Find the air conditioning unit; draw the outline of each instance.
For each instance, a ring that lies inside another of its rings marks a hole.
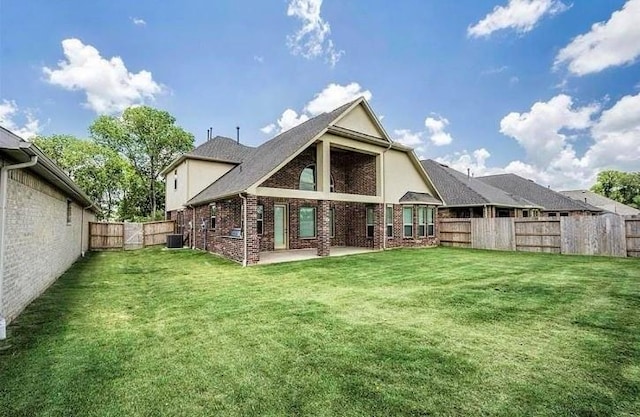
[[[183,236],[180,234],[168,234],[167,237],[167,248],[182,248],[183,246]]]

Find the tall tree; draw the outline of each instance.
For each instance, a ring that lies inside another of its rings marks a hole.
[[[89,140],[80,139],[69,135],[53,135],[48,137],[40,136],[35,138],[33,142],[85,191],[90,198],[98,204],[103,218],[108,219],[114,219],[125,188],[127,179],[127,172],[131,170],[129,163],[117,153],[108,148]]]
[[[596,183],[592,186],[591,191],[595,192],[624,204],[638,208],[640,208],[640,172],[625,172],[613,170],[606,170],[598,174]]]
[[[167,112],[146,106],[126,108],[121,117],[107,116],[100,116],[90,127],[90,131],[97,143],[108,147],[118,152],[130,161],[135,171],[144,182],[149,206],[148,210],[141,206],[144,215],[151,214],[155,216],[158,207],[164,207],[164,200],[158,192],[158,182],[160,178],[160,172],[174,159],[181,154],[193,149],[194,136],[175,125],[175,118]]]

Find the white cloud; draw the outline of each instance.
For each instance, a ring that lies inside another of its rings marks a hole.
[[[352,101],[362,96],[368,101],[372,98],[372,93],[368,90],[363,90],[361,86],[355,82],[346,85],[342,85],[331,83],[319,93],[305,106],[304,111],[313,116],[326,112],[331,111],[342,105]]]
[[[139,26],[146,26],[146,21],[140,18],[132,17],[131,20],[132,21],[134,25]]]
[[[99,114],[106,113],[117,113],[132,105],[140,104],[147,100],[152,99],[163,90],[162,86],[154,81],[150,72],[143,70],[137,73],[132,73],[127,70],[123,61],[120,57],[114,57],[110,59],[103,58],[97,49],[90,45],[83,44],[79,39],[63,39],[62,44],[66,60],[60,61],[57,68],[44,67],[43,71],[48,82],[68,90],[76,91],[77,90],[84,91],[86,95],[86,106]]]
[[[607,68],[632,63],[640,54],[640,0],[628,0],[622,9],[613,13],[608,21],[594,24],[589,32],[578,36],[559,52],[555,60],[555,68],[567,62],[569,72],[579,76],[599,72]]]
[[[20,111],[15,101],[3,100],[0,104],[0,125],[11,131],[22,138],[27,140],[35,136],[40,132],[41,128],[39,120],[35,118],[33,114],[30,110]],[[22,125],[15,121],[16,117],[19,117],[23,119]]]
[[[468,167],[477,176],[509,172],[531,179],[544,186],[550,186],[555,189],[587,188],[593,185],[598,172],[607,169],[634,171],[640,166],[640,94],[624,96],[607,109],[599,113],[599,106],[594,104],[576,108],[571,97],[564,95],[559,95],[546,102],[538,102],[533,104],[530,111],[525,113],[510,113],[501,121],[501,132],[513,138],[524,148],[526,155],[524,160],[515,160],[508,163],[503,167],[488,167],[486,163],[490,155],[485,149],[479,149],[472,153],[464,152],[447,156],[437,159],[464,173]],[[583,141],[586,149],[581,155],[574,149],[573,142],[578,140]],[[581,133],[578,137],[569,136],[572,130]]]
[[[426,118],[424,124],[428,131],[430,141],[436,146],[442,146],[449,145],[453,140],[452,136],[448,133],[445,130],[449,123],[447,119],[437,115],[437,118],[429,117]]]
[[[287,37],[288,45],[291,52],[295,55],[300,55],[307,59],[313,59],[324,56],[326,60],[333,68],[344,53],[344,51],[336,49],[333,42],[329,37],[331,31],[329,23],[324,20],[321,16],[321,12],[322,0],[290,0],[287,11],[287,16],[292,16],[302,20],[302,27],[294,34]]]
[[[422,144],[423,139],[422,138],[423,132],[413,132],[408,129],[398,129],[394,131],[394,136],[396,136],[395,142],[397,142],[410,147],[414,147]]]
[[[255,61],[261,64],[264,62],[264,57],[256,55],[253,56],[254,61]]]
[[[520,33],[525,33],[533,29],[539,20],[540,20],[546,15],[554,15],[563,12],[569,8],[559,0],[510,0],[506,6],[497,6],[481,20],[474,25],[468,27],[467,34],[471,37],[486,37],[499,30],[512,28]]]
[[[291,109],[286,109],[283,113],[281,117],[277,120],[277,124],[279,128],[279,132],[283,132],[288,130],[308,120],[309,116],[302,114],[298,115],[298,113]]]
[[[331,83],[320,92],[315,95],[314,98],[307,103],[300,114],[291,109],[286,109],[276,123],[269,124],[261,129],[262,133],[269,134],[274,132],[279,133],[283,132],[319,114],[331,111],[360,97],[364,97],[367,101],[372,98],[372,93],[368,90],[363,90],[361,86],[355,82],[346,85],[342,85]]]
[[[600,109],[594,104],[579,108],[574,108],[572,99],[569,95],[559,94],[547,102],[536,102],[528,113],[521,113],[513,112],[504,117],[500,123],[500,132],[515,139],[525,150],[529,159],[541,165],[546,163],[554,158],[564,149],[571,146],[568,142],[567,131],[583,131],[592,125],[591,117]]]
[[[274,132],[276,128],[276,125],[273,123],[271,123],[267,125],[260,129],[263,133],[268,135]]]

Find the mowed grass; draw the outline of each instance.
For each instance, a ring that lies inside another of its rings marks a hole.
[[[479,251],[441,248],[397,251],[245,268],[203,252],[151,250],[91,254],[73,267],[9,327],[9,339],[0,343],[0,415],[5,416],[284,416],[485,415],[508,416],[553,415],[580,416],[631,416],[640,414],[640,260]]]

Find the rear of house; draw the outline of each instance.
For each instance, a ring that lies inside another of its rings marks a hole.
[[[188,243],[195,247],[215,252],[244,264],[259,263],[261,252],[296,249],[315,249],[320,257],[330,255],[332,247],[352,247],[376,249],[437,245],[435,218],[440,199],[429,178],[411,149],[395,143],[389,137],[365,100],[361,98],[331,112],[322,114],[285,132],[256,148],[248,148],[227,138],[215,137],[191,153],[213,165],[207,170],[188,168],[189,154],[180,158],[164,171],[167,181],[167,216],[177,221]],[[200,190],[189,178],[207,177],[209,185]],[[179,183],[191,187],[189,191],[180,190]]]
[[[8,130],[0,127],[0,162],[2,166],[0,182],[0,321],[5,325],[15,319],[26,306],[43,292],[87,250],[88,240],[88,221],[95,221],[96,208],[80,188],[34,145],[23,140]],[[4,336],[4,326],[0,323],[0,336]]]

